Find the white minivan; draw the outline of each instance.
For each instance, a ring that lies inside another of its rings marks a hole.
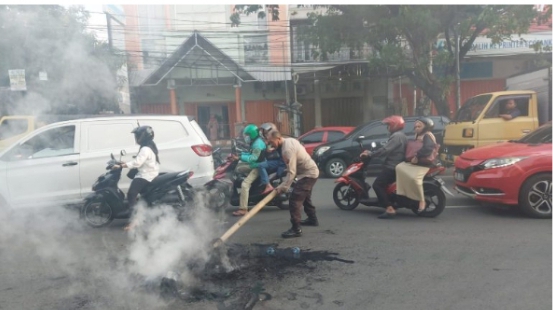
[[[160,172],[175,172],[189,169],[195,173],[189,182],[193,187],[201,186],[211,179],[214,173],[211,144],[195,120],[185,116],[130,115],[80,119],[55,123],[40,128],[30,133],[0,153],[0,206],[5,203],[13,208],[49,205],[63,205],[80,204],[89,193],[94,182],[104,172],[111,153],[118,159],[121,150],[127,152],[122,161],[128,161],[138,153],[139,147],[135,142],[134,135],[130,132],[137,126],[147,125],[152,127],[155,135],[154,139],[159,150]],[[119,184],[120,188],[126,193],[132,180],[123,175]]]

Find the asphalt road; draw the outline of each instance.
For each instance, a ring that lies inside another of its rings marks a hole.
[[[327,261],[307,262],[308,271],[295,269],[282,278],[268,277],[258,279],[272,299],[257,303],[253,309],[446,309],[451,310],[482,309],[552,309],[552,242],[551,220],[528,219],[512,209],[480,206],[469,199],[458,196],[448,199],[448,207],[437,219],[420,218],[408,210],[400,210],[395,220],[382,220],[375,218],[383,210],[361,206],[352,211],[343,211],[334,206],[331,195],[333,180],[321,178],[315,187],[313,200],[318,209],[320,227],[304,227],[302,238],[282,239],[279,234],[290,227],[288,212],[269,206],[265,208],[230,238],[229,243],[244,244],[273,244],[279,248],[299,247],[304,255],[316,251],[332,251],[340,258],[354,262]],[[206,239],[223,231],[235,222],[236,218],[228,216],[235,208],[228,208],[224,225],[215,233],[210,233],[212,222],[203,220],[194,230],[179,230],[169,222],[158,227],[166,227],[171,233],[160,238],[164,230],[157,230],[146,238],[122,232],[124,222],[118,221],[103,229],[92,229],[82,225],[71,212],[22,213],[0,221],[0,309],[234,309],[208,299],[190,304],[165,303],[152,294],[132,293],[140,281],[128,274],[140,270],[144,274],[154,274],[158,267],[170,263],[175,252],[195,249],[194,240]],[[157,256],[139,245],[157,240],[156,248],[164,251],[164,255]],[[451,187],[451,177],[445,176],[445,180]]]

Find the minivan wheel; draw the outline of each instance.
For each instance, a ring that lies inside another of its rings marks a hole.
[[[522,211],[530,217],[539,218],[552,218],[552,175],[545,173],[532,176],[524,183],[519,194],[519,205]]]
[[[338,158],[331,158],[327,163],[325,168],[325,172],[326,176],[333,178],[335,178],[340,177],[343,173],[346,166],[344,161]]]

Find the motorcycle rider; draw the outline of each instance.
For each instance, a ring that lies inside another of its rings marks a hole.
[[[282,175],[286,167],[286,165],[282,159],[281,149],[274,150],[268,143],[269,133],[274,130],[278,130],[275,124],[267,122],[260,125],[259,130],[261,135],[264,139],[267,145],[267,155],[266,161],[261,162],[252,164],[253,167],[257,167],[259,171],[260,183],[266,186],[262,194],[266,194],[274,190],[273,186],[269,182],[269,178],[268,171],[276,170],[277,175]]]
[[[259,133],[258,128],[255,124],[248,124],[243,131],[243,135],[245,142],[249,144],[251,152],[244,152],[238,157],[234,155],[234,159],[236,160],[240,159],[241,163],[237,165],[236,172],[243,174],[249,173],[243,181],[241,185],[240,200],[240,205],[238,210],[232,213],[235,216],[242,216],[248,213],[248,208],[249,192],[251,185],[259,175],[258,169],[254,168],[252,164],[265,161],[266,145]]]
[[[113,170],[121,168],[135,168],[138,170],[131,183],[127,196],[129,207],[129,212],[131,212],[136,204],[138,194],[151,183],[153,179],[159,175],[159,164],[160,164],[157,147],[154,141],[154,132],[151,126],[141,126],[131,130],[135,137],[135,142],[140,145],[139,151],[136,158],[128,162],[112,166]],[[125,227],[125,231],[131,229],[136,223],[131,223]]]
[[[385,146],[374,152],[366,150],[359,156],[363,158],[385,156],[382,170],[378,175],[373,184],[373,188],[378,198],[379,205],[384,208],[387,208],[385,212],[377,217],[381,219],[390,219],[394,217],[396,212],[390,201],[386,192],[386,188],[391,184],[396,181],[396,176],[395,167],[405,160],[405,151],[407,144],[407,137],[403,131],[405,124],[403,117],[398,115],[392,115],[382,120],[382,123],[388,125],[388,130],[391,134]]]

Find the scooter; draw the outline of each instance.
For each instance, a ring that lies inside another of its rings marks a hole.
[[[216,148],[212,153],[213,160],[215,169],[224,163],[224,161],[222,157],[222,149],[220,148]]]
[[[231,152],[227,157],[224,163],[216,168],[213,179],[204,184],[204,191],[208,193],[207,198],[210,206],[218,210],[222,209],[229,203],[233,206],[239,206],[240,194],[237,190],[241,188],[242,181],[248,176],[239,173],[235,170],[239,161],[233,159],[233,154],[237,155],[247,150],[246,145],[234,139],[231,142]],[[263,194],[265,186],[261,185],[259,177],[251,184],[248,205],[251,206],[256,204],[269,194]],[[289,199],[289,193],[282,193],[274,198],[268,205],[276,206],[281,209],[288,209],[288,205],[283,203]],[[269,174],[269,180],[272,186],[276,188],[283,182],[284,175],[274,172]]]
[[[121,156],[118,162],[111,153],[111,160],[107,161],[106,173],[102,174],[92,186],[93,192],[85,198],[85,202],[80,211],[81,218],[85,220],[88,225],[97,228],[105,226],[109,224],[115,219],[127,219],[131,217],[132,211],[129,207],[124,194],[118,187],[118,183],[121,177],[122,168],[112,169],[113,166],[121,163],[121,157],[125,155],[125,151],[121,151]],[[172,206],[178,210],[179,217],[183,214],[186,206],[194,203],[195,192],[191,185],[186,181],[193,176],[193,172],[189,170],[171,173],[161,173],[141,192],[140,199],[143,199],[149,206],[153,206],[161,204],[167,204]]]
[[[369,197],[369,191],[371,187],[365,180],[367,176],[365,167],[370,163],[371,157],[363,160],[358,159],[348,166],[342,176],[335,180],[336,185],[333,192],[333,200],[338,207],[343,210],[354,210],[360,203],[367,206],[379,206],[377,197]],[[406,208],[411,210],[416,214],[423,217],[435,217],[442,213],[446,205],[446,198],[445,193],[454,196],[447,188],[444,181],[437,176],[445,171],[445,168],[440,164],[430,168],[423,180],[423,186],[426,203],[426,207],[424,211],[418,213],[418,201],[412,200],[404,196],[396,194],[396,182],[390,184],[387,189],[387,193],[390,201],[395,208]],[[362,140],[366,137],[361,136],[356,139],[361,149],[363,150]],[[374,150],[377,146],[375,142],[371,142],[371,148]]]

